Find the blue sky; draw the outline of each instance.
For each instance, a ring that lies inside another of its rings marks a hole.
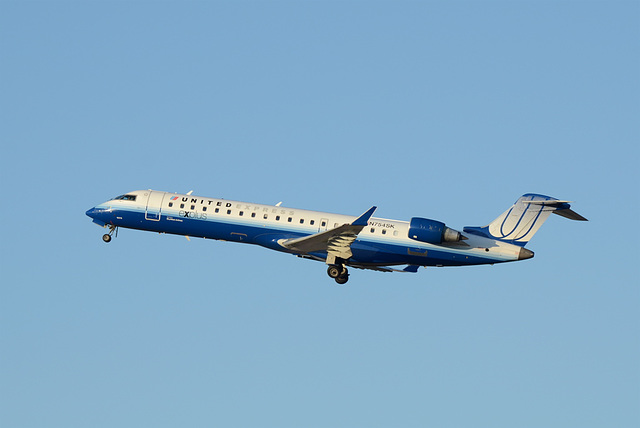
[[[5,2],[0,3],[1,158],[0,425],[8,427],[219,426],[250,427],[634,427],[640,425],[640,334],[637,242],[640,116],[640,7],[638,2],[363,2]],[[326,276],[324,265],[255,247],[124,230],[107,246],[99,239],[103,232],[83,215],[87,209],[120,193],[147,188],[266,203],[358,215],[375,203],[378,216],[406,220],[413,216],[436,218],[455,228],[489,223],[524,193],[535,192],[575,201],[573,208],[591,221],[582,224],[553,216],[528,246],[537,256],[521,263],[467,268],[422,269],[417,275],[354,271],[348,286],[340,287]]]

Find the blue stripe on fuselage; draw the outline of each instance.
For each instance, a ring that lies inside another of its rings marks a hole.
[[[272,224],[264,224],[258,219],[227,218],[224,214],[217,214],[204,219],[181,217],[164,211],[159,221],[146,219],[144,211],[113,210],[107,223],[127,228],[203,238],[255,244],[271,249],[292,254],[296,253],[281,246],[278,241],[282,239],[296,238],[317,233],[317,227],[298,228],[298,231],[278,227]],[[355,264],[390,265],[409,264],[423,266],[455,266],[498,263],[506,260],[468,255],[460,251],[434,249],[415,245],[409,246],[388,241],[358,238],[351,246],[353,255],[349,261]],[[324,260],[326,251],[312,254]],[[224,221],[218,220],[217,217],[223,217]]]

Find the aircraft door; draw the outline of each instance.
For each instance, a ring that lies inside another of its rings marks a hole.
[[[159,221],[161,217],[162,202],[164,198],[165,192],[160,192],[150,191],[148,197],[147,204],[145,212],[145,219],[153,221]]]

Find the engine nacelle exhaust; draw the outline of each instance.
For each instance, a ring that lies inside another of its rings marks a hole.
[[[411,219],[408,235],[410,239],[432,244],[441,244],[444,242],[458,242],[466,239],[460,232],[447,227],[444,223],[434,220],[415,217]]]

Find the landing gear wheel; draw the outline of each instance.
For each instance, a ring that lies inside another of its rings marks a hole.
[[[340,285],[347,283],[348,279],[348,274],[344,274],[346,275],[342,275],[336,278],[335,279],[336,283]]]
[[[327,270],[327,273],[330,277],[335,279],[341,276],[342,272],[342,268],[340,266],[334,265],[330,265]]]
[[[118,227],[114,225],[109,225],[108,228],[109,228],[109,232],[108,234],[104,234],[102,238],[105,243],[109,243],[112,239],[112,235],[115,233],[116,238],[118,234]]]

